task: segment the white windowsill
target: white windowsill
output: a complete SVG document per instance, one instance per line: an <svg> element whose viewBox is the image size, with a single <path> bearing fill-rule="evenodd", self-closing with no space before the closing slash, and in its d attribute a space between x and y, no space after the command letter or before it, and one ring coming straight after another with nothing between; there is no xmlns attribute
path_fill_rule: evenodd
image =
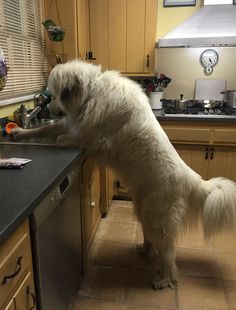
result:
<svg viewBox="0 0 236 310"><path fill-rule="evenodd" d="M34 94L30 95L14 98L1 100L0 101L0 107L12 104L26 101L31 100L34 98Z"/></svg>

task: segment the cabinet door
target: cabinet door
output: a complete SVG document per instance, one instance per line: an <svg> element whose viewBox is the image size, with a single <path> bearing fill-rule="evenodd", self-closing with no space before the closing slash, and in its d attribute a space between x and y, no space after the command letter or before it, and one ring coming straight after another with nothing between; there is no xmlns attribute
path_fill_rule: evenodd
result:
<svg viewBox="0 0 236 310"><path fill-rule="evenodd" d="M126 72L143 72L143 61L144 49L145 43L144 45L145 29L145 0L127 0L127 65Z"/></svg>
<svg viewBox="0 0 236 310"><path fill-rule="evenodd" d="M109 0L90 0L90 40L91 50L95 59L91 61L96 64L101 64L104 69L108 68L108 18Z"/></svg>
<svg viewBox="0 0 236 310"><path fill-rule="evenodd" d="M129 188L125 183L121 177L117 174L116 173L114 177L115 181L115 195L122 196L130 196L131 193L130 192Z"/></svg>
<svg viewBox="0 0 236 310"><path fill-rule="evenodd" d="M209 154L208 151L208 147L202 146L182 145L175 145L175 147L177 151L180 156L190 168L191 168L205 179L207 178L208 164L209 163L208 158Z"/></svg>
<svg viewBox="0 0 236 310"><path fill-rule="evenodd" d="M77 19L76 0L72 0L68 1L61 0L53 1L49 0L45 0L45 15L47 19L52 19L57 25L61 25L66 30L65 37L62 42L54 42L50 40L46 36L47 42L47 46L49 50L54 52L62 57L62 54L67 54L68 58L71 59L78 57L77 40ZM62 59L63 62L66 59Z"/></svg>
<svg viewBox="0 0 236 310"><path fill-rule="evenodd" d="M15 307L14 300L11 300L8 304L4 309L5 310L15 310Z"/></svg>
<svg viewBox="0 0 236 310"><path fill-rule="evenodd" d="M226 177L232 180L236 181L236 148L234 147L220 147L219 146L212 148L212 150L211 155L209 160L210 160L208 172L208 179L214 177L220 177L218 176Z"/></svg>
<svg viewBox="0 0 236 310"><path fill-rule="evenodd" d="M86 259L91 243L95 234L97 225L100 217L100 175L99 170L94 164L91 160L87 160L83 165L82 190L82 206L83 228L83 243L85 254L85 259Z"/></svg>
<svg viewBox="0 0 236 310"><path fill-rule="evenodd" d="M108 181L109 179L108 186L108 197L109 205L110 207L113 198L114 192L114 174L112 170L110 169L108 169Z"/></svg>
<svg viewBox="0 0 236 310"><path fill-rule="evenodd" d="M100 192L101 198L101 208L102 216L105 217L108 212L112 201L114 189L114 178L113 171L109 168L105 167L101 167L100 170L100 186L101 194Z"/></svg>
<svg viewBox="0 0 236 310"><path fill-rule="evenodd" d="M115 69L125 73L126 69L126 0L109 0L109 57L109 69Z"/></svg>
<svg viewBox="0 0 236 310"><path fill-rule="evenodd" d="M227 159L226 164L225 177L226 177L236 182L236 147L229 147L227 153Z"/></svg>
<svg viewBox="0 0 236 310"><path fill-rule="evenodd" d="M146 0L145 24L145 42L143 60L144 64L143 65L144 70L142 70L146 73L150 73L154 72L155 52L156 33L157 27L157 0Z"/></svg>
<svg viewBox="0 0 236 310"><path fill-rule="evenodd" d="M225 176L226 167L227 159L227 147L210 147L209 150L210 150L209 157L208 177L208 179L212 178L213 177Z"/></svg>
<svg viewBox="0 0 236 310"><path fill-rule="evenodd" d="M89 34L90 30L89 19L89 0L77 0L77 13L78 41L78 56L80 59L87 60L87 54L90 50L90 39Z"/></svg>

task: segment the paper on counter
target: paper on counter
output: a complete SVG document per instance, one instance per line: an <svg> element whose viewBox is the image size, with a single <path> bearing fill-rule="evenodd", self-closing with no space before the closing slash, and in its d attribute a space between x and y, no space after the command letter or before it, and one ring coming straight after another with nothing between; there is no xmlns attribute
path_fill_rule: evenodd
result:
<svg viewBox="0 0 236 310"><path fill-rule="evenodd" d="M29 159L23 158L0 158L0 169L4 168L5 169L17 168L21 168L27 163L33 160Z"/></svg>

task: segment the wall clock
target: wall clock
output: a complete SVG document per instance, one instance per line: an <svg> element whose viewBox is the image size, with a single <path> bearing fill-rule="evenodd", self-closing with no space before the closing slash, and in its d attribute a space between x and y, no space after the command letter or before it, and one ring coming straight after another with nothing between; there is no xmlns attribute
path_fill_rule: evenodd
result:
<svg viewBox="0 0 236 310"><path fill-rule="evenodd" d="M204 73L207 75L210 75L213 71L213 67L217 64L219 57L218 53L213 49L206 49L205 52L204 50L200 56L200 62L204 69Z"/></svg>

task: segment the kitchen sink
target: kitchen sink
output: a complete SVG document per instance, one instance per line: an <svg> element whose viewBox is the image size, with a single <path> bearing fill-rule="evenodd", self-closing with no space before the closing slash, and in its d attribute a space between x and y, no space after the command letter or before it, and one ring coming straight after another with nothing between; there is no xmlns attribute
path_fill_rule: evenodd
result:
<svg viewBox="0 0 236 310"><path fill-rule="evenodd" d="M49 142L45 140L32 139L23 141L12 141L9 135L4 136L0 137L0 144L11 145L36 145L40 146L44 145L51 146L58 146L58 145L52 142ZM28 129L31 129L38 128L47 124L53 124L59 121L61 119L57 118L44 118L36 121L32 121L28 127Z"/></svg>
<svg viewBox="0 0 236 310"><path fill-rule="evenodd" d="M44 118L39 120L33 121L29 124L28 128L36 128L49 124L53 124L59 121L61 119L57 118Z"/></svg>

